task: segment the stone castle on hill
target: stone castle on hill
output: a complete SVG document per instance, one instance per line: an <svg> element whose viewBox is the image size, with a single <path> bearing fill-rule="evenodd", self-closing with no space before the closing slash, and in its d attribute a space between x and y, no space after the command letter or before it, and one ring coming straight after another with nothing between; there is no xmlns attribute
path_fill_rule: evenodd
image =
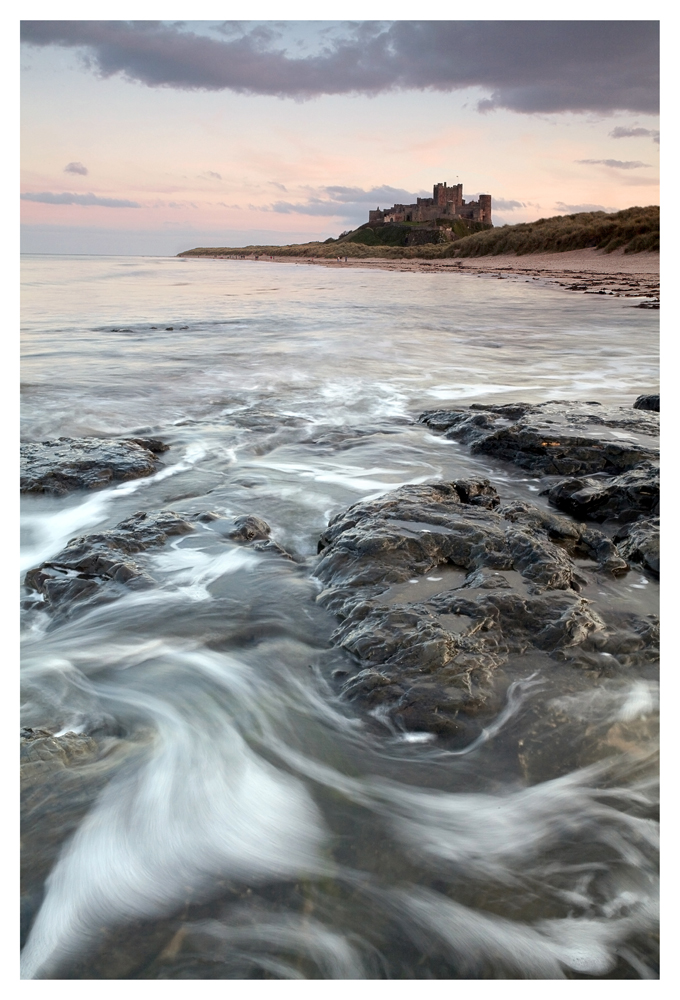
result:
<svg viewBox="0 0 680 1000"><path fill-rule="evenodd" d="M445 183L434 184L432 198L418 198L416 203L410 205L396 204L390 209L369 211L369 223L414 223L431 221L463 219L491 225L491 195L479 194L479 200L467 202L463 199L463 184L457 184L450 187Z"/></svg>

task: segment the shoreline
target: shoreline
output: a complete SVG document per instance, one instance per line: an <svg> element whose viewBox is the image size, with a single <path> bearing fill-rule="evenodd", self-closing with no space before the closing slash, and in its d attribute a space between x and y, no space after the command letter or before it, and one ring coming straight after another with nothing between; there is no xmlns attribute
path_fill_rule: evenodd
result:
<svg viewBox="0 0 680 1000"><path fill-rule="evenodd" d="M498 280L509 279L531 281L560 286L567 290L593 294L607 294L619 297L643 298L645 308L658 308L660 289L660 254L652 252L626 254L620 249L607 254L594 248L553 253L543 253L520 255L505 254L496 256L429 260L414 258L391 259L383 258L330 258L279 256L252 253L240 255L235 259L267 263L281 263L330 267L424 273L442 272L494 277ZM192 256L186 253L182 259L230 260L233 255L221 254Z"/></svg>

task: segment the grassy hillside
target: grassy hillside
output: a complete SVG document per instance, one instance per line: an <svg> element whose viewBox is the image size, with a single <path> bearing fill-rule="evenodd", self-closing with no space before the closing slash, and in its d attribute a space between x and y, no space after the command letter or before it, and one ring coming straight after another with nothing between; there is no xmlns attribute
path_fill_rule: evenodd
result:
<svg viewBox="0 0 680 1000"><path fill-rule="evenodd" d="M337 239L298 245L196 248L177 255L194 257L233 256L249 255L330 259L335 257L405 259L411 258L428 259L481 256L516 253L521 255L542 252L559 252L593 247L608 252L622 247L626 253L659 250L659 206L632 207L614 214L600 212L584 213L541 219L536 222L502 226L463 236L456 235L453 242L403 246L402 226L362 227ZM391 242L378 243L380 237Z"/></svg>
<svg viewBox="0 0 680 1000"><path fill-rule="evenodd" d="M411 247L360 244L351 242L333 242L314 242L306 244L282 246L271 246L253 245L241 248L225 247L201 247L186 251L176 255L182 257L198 257L263 256L327 259L346 257L350 259L382 258L391 259L406 259L410 258L435 259L445 256L442 252L452 245L428 244Z"/></svg>
<svg viewBox="0 0 680 1000"><path fill-rule="evenodd" d="M603 212L581 213L538 220L537 222L503 226L472 235L450 246L448 256L480 256L510 253L523 254L542 252L559 252L594 247L607 253L622 247L626 253L645 251L659 251L660 224L658 206L634 207L611 214Z"/></svg>
<svg viewBox="0 0 680 1000"><path fill-rule="evenodd" d="M368 223L351 232L344 234L338 238L337 243L354 243L370 246L394 246L427 245L426 240L417 239L419 235L431 239L433 223ZM437 224L452 231L453 241L490 228L487 224L462 219L454 220L443 218L437 220ZM451 239L442 229L432 241L435 244L451 243Z"/></svg>

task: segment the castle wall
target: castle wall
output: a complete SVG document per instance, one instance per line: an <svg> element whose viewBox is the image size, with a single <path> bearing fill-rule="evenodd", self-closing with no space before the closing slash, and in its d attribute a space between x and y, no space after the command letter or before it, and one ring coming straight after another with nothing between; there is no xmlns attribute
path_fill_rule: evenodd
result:
<svg viewBox="0 0 680 1000"><path fill-rule="evenodd" d="M466 203L463 198L463 185L459 183L450 187L444 182L433 185L433 198L418 198L416 203L411 205L396 204L389 209L383 210L378 209L369 212L369 222L423 222L434 221L439 218L455 219L460 218L491 224L491 195L480 195L478 201Z"/></svg>

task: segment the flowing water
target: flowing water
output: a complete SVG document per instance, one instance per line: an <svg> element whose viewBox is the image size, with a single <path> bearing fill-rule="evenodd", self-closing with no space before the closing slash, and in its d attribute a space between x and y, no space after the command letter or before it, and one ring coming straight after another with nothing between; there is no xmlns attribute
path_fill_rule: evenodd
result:
<svg viewBox="0 0 680 1000"><path fill-rule="evenodd" d="M155 435L171 446L157 475L90 493L22 498L22 573L55 554L78 533L111 527L137 510L259 515L297 563L239 546L218 533L213 522L138 557L158 585L61 620L31 606L23 612L23 726L93 735L100 749L96 761L79 766L46 805L39 796L28 813L27 853L53 842L47 884L34 892L22 974L30 978L253 979L379 979L656 978L656 676L641 669L595 679L564 663L529 660L507 689L503 708L468 746L382 726L339 697L333 676L350 657L329 644L336 620L314 601L319 589L313 575L317 541L330 516L358 500L406 484L483 474L505 498L521 497L543 506L538 479L431 433L413 420L421 411L455 403L581 399L626 404L658 385L658 313L632 308L631 300L571 293L531 281L452 274L419 274L246 261L35 256L23 259L23 440L89 435ZM658 584L636 570L620 579L597 578L598 599L623 611L655 612Z"/></svg>

